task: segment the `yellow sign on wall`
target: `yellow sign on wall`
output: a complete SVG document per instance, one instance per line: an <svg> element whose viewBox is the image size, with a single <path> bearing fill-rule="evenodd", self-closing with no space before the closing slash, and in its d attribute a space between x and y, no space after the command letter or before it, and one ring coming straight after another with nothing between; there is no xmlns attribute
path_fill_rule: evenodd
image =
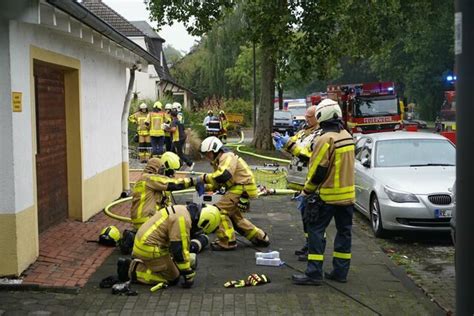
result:
<svg viewBox="0 0 474 316"><path fill-rule="evenodd" d="M22 112L22 93L20 92L12 92L12 108L13 112Z"/></svg>

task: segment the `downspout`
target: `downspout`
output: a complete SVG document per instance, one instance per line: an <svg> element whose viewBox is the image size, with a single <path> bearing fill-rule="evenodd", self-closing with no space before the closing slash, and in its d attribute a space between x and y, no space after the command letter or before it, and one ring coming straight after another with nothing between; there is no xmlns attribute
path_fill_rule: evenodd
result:
<svg viewBox="0 0 474 316"><path fill-rule="evenodd" d="M136 65L133 65L130 69L130 76L129 80L128 87L125 98L121 121L121 130L122 152L122 176L123 192L121 196L124 197L128 196L130 192L129 169L129 160L128 137L128 120L133 89L135 77Z"/></svg>

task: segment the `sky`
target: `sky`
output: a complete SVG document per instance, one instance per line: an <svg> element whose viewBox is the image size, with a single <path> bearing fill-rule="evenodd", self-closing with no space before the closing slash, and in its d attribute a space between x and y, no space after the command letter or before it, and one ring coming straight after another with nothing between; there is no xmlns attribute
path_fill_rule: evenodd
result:
<svg viewBox="0 0 474 316"><path fill-rule="evenodd" d="M128 20L130 21L145 20L154 27L156 27L156 23L151 23L149 19L149 13L147 10L143 0L101 0L106 4ZM171 26L163 26L161 30L157 33L166 40L165 45L168 44L172 46L185 54L189 52L190 49L198 38L189 35L184 27L181 23L175 23Z"/></svg>

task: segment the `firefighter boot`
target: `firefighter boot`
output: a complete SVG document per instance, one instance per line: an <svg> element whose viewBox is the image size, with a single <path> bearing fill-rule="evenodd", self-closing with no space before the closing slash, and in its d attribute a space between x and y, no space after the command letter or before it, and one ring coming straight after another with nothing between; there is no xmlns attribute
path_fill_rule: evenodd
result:
<svg viewBox="0 0 474 316"><path fill-rule="evenodd" d="M129 258L124 258L120 257L118 260L117 265L117 270L118 278L120 282L125 282L129 280L129 271L130 265L132 260Z"/></svg>

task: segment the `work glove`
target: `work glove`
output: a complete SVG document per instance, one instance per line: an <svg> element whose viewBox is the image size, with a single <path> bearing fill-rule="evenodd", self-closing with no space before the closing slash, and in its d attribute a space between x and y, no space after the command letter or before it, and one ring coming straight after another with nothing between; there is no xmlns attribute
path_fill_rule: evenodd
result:
<svg viewBox="0 0 474 316"><path fill-rule="evenodd" d="M191 288L194 283L195 272L191 269L185 271L182 271L181 275L182 273L184 280L182 284L181 284L183 288Z"/></svg>
<svg viewBox="0 0 474 316"><path fill-rule="evenodd" d="M197 260L197 256L196 253L191 253L189 254L190 258L190 265L192 270L196 270L198 262Z"/></svg>
<svg viewBox="0 0 474 316"><path fill-rule="evenodd" d="M245 280L230 280L224 284L224 287L229 288L239 288L247 286Z"/></svg>
<svg viewBox="0 0 474 316"><path fill-rule="evenodd" d="M201 196L205 193L205 184L201 176L196 179L195 186L196 191L200 197Z"/></svg>
<svg viewBox="0 0 474 316"><path fill-rule="evenodd" d="M297 208L300 212L304 211L304 209L306 205L306 199L307 195L303 192L305 191L302 191L292 199L297 202Z"/></svg>
<svg viewBox="0 0 474 316"><path fill-rule="evenodd" d="M270 283L270 279L268 278L263 274L257 275L259 274L250 274L247 279L246 284L252 286L262 285L263 284Z"/></svg>

